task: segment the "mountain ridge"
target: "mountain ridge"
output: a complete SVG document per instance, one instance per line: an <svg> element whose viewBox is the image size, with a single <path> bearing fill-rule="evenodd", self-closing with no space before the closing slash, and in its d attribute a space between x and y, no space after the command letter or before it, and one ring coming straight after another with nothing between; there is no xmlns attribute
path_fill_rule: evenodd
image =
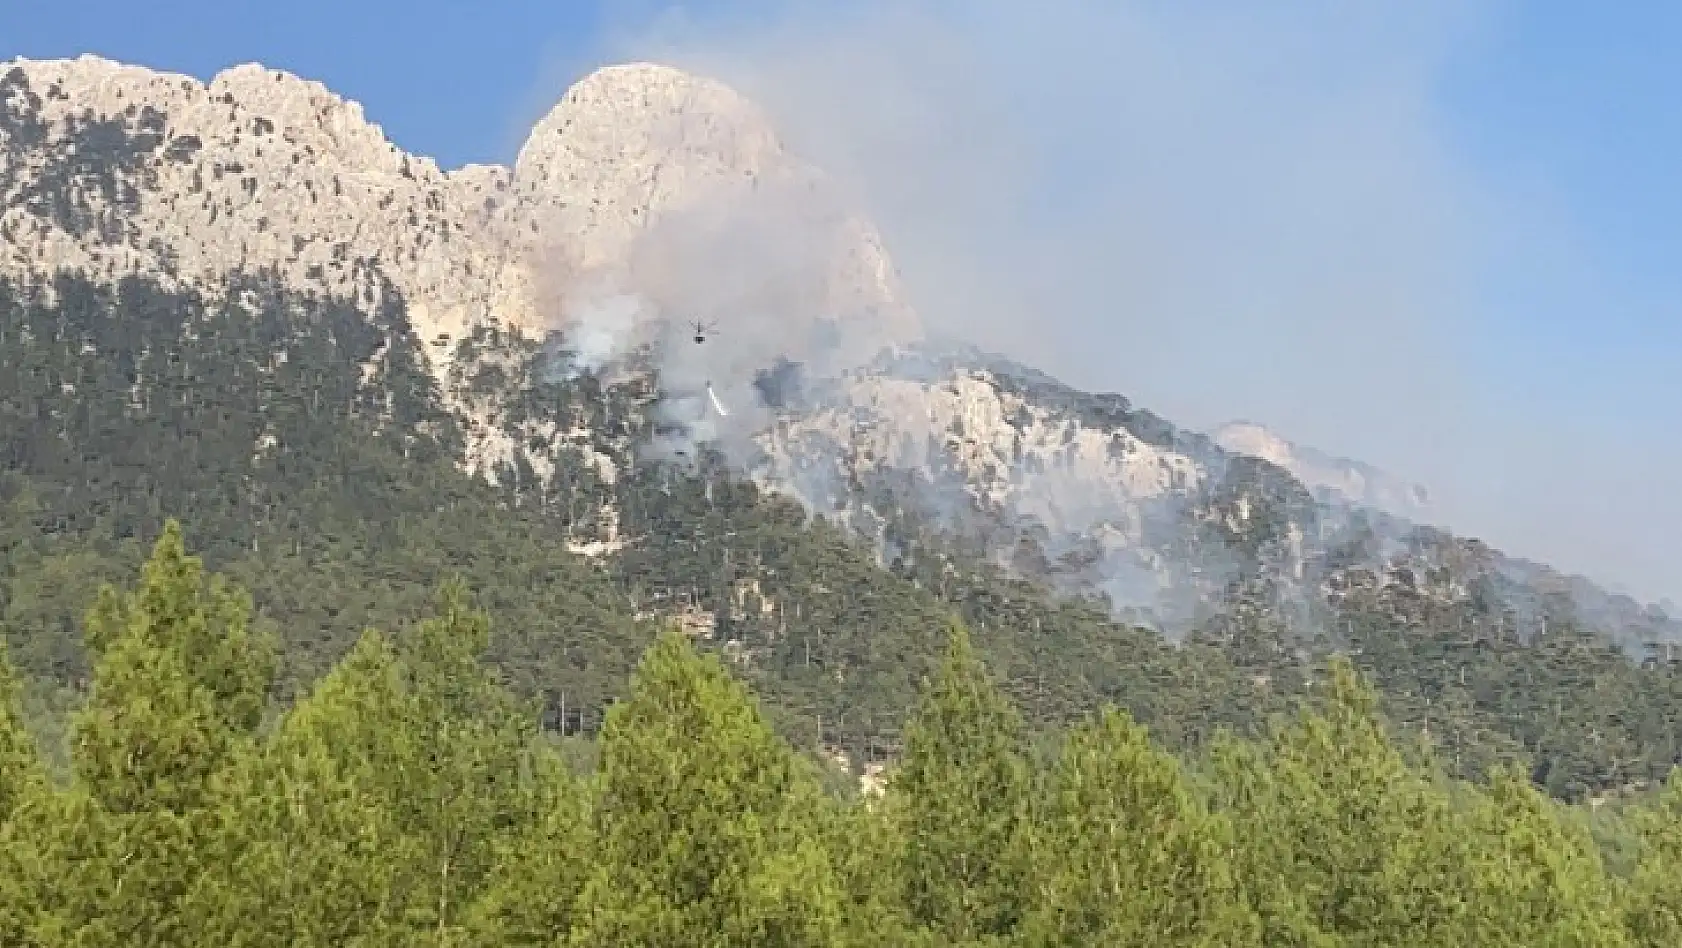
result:
<svg viewBox="0 0 1682 948"><path fill-rule="evenodd" d="M491 402L462 386L457 343L484 326L535 336L559 330L571 345L590 332L603 341L593 370L658 341L660 381L679 394L651 408L691 438L712 438L760 483L837 510L843 498L812 499L793 468L847 481L881 468L950 467L963 473L966 503L999 508L1052 534L1053 558L1097 541L1107 554L1146 551L1098 586L1162 586L1171 537L1147 550L1144 507L1178 504L1234 456L1256 457L1303 483L1319 501L1371 508L1408 521L1428 512L1422 490L1358 462L1324 456L1253 424L1227 424L1201 443L1119 396L1081 396L1032 369L926 342L878 233L824 189L823 173L789 153L761 111L723 84L649 62L608 66L582 78L535 127L512 167L472 165L449 172L392 144L357 104L314 82L251 63L224 70L208 81L85 57L0 64L0 112L8 158L0 168L0 273L40 282L63 269L114 278L134 272L213 287L225 273L271 269L292 286L374 300L374 273L401 294L445 398L463 415L468 467L494 478L538 431L512 430ZM834 402L801 419L782 418L759 399L758 374L791 358L825 378ZM1033 410L1022 392L1077 401L1103 423L1076 430L1066 410L1041 411L1032 434L1009 421ZM660 334L688 319L721 327L719 344L692 351ZM886 371L901 350L915 360L943 350L940 385ZM1306 522L1289 524L1279 574L1303 579ZM708 417L702 393L745 408L732 418ZM594 463L605 472L636 461L597 451ZM1221 580L1179 591L1182 601L1212 596ZM576 547L609 550L619 541L610 531ZM790 436L824 457L797 458ZM1226 516L1248 517L1245 499ZM553 469L544 457L520 462Z"/></svg>
<svg viewBox="0 0 1682 948"><path fill-rule="evenodd" d="M1434 514L1429 493L1423 485L1406 482L1392 474L1362 461L1330 455L1313 447L1291 441L1261 423L1240 419L1223 424L1211 432L1211 437L1228 451L1264 458L1290 471L1327 502L1340 502L1378 509L1395 516L1416 519Z"/></svg>
<svg viewBox="0 0 1682 948"><path fill-rule="evenodd" d="M469 467L494 477L519 449L494 410L451 381L457 341L484 325L530 334L595 332L608 346L596 361L609 362L685 319L722 326L722 341L703 357L666 344L660 374L668 385L751 407L745 417L702 419L706 434L753 444L725 451L767 485L794 488L787 446L748 428L772 420L757 402L756 375L778 359L795 359L837 377L907 344L930 350L875 229L824 192L821 172L789 154L762 112L723 84L649 62L607 66L576 82L532 131L512 167L474 165L448 172L391 144L361 108L320 84L251 63L224 70L207 82L85 56L73 60L15 61L0 67L7 138L0 272L37 281L63 268L103 275L148 271L213 286L221 273L272 268L292 285L373 298L368 275L376 270L403 296L436 378L465 421ZM880 431L927 411L987 432L987 451L970 434L950 460L977 478L992 477L992 505L1004 490L1023 502L1060 493L1056 507L1016 511L1058 534L1100 533L1100 544L1138 546L1145 528L1137 505L1165 492L1164 475L1184 494L1196 468L1227 464L1200 445L1196 459L1127 431L1087 434L1078 449L1007 486L999 472L1020 462L1021 446L983 379L960 383L957 395L905 380L863 382L857 373L835 393L848 412L875 411ZM1292 444L1259 426L1227 425L1209 439L1216 450L1262 458L1304 483L1321 501L1343 501L1410 520L1426 512L1420 490L1373 469ZM803 418L803 434L828 438L830 455L860 458L883 453L886 444L852 443L832 406L827 432ZM128 175L29 175L101 149ZM1136 586L1163 585L1161 556L1125 566ZM1006 373L1044 394L1062 386L1016 365ZM684 421L692 407L679 398L659 409ZM1220 583L1202 583L1177 598L1209 596ZM1107 517L1091 509L1093 490L1109 497ZM1109 454L1130 451L1138 460L1111 469ZM612 548L612 535L582 542L579 549ZM1058 436L1039 431L1044 450ZM718 250L740 243L751 253Z"/></svg>
<svg viewBox="0 0 1682 948"><path fill-rule="evenodd" d="M429 340L490 322L535 329L566 322L568 282L622 264L638 231L664 212L737 199L732 178L750 178L756 190L778 184L816 190L820 176L787 153L761 115L723 85L651 63L606 67L577 82L533 130L513 166L474 165L443 172L434 160L398 149L355 103L312 81L255 64L230 67L206 82L86 55L75 59L11 61L0 65L10 156L4 225L18 237L0 264L11 275L45 275L66 267L109 276L143 269L203 282L237 269L276 268L297 285L344 292L352 259L379 259L410 302L417 331ZM894 319L910 320L874 231L855 216L836 223L842 276L831 281ZM110 148L149 187L124 190L120 181L78 179L32 185L20 175L62 157L68 152ZM94 218L120 214L146 235L94 227Z"/></svg>
<svg viewBox="0 0 1682 948"><path fill-rule="evenodd" d="M30 491L124 509L122 517L61 511L84 529L137 531L149 517L100 492L119 482L162 505L154 487L128 481L132 448L91 423L138 427L192 454L192 431L158 426L148 412L178 412L219 447L184 483L244 485L251 497L207 508L215 526L243 544L309 546L306 527L269 524L287 504L321 491L325 529L338 538L345 510L365 501L430 525L427 498L402 503L347 481L308 419L330 421L337 440L379 440L378 459L358 463L384 480L419 477L457 504L466 488L438 465L472 476L483 518L514 517L525 553L556 575L605 577L606 627L670 617L772 682L778 699L883 720L914 669L919 625L945 604L972 617L1015 687L1039 679L1032 708L1045 719L1124 688L1179 708L1138 677L1218 654L1235 681L1264 682L1222 698L1215 719L1188 710L1152 719L1197 733L1212 721L1252 720L1266 697L1304 688L1327 650L1406 655L1379 671L1403 722L1427 720L1449 684L1416 670L1445 650L1499 680L1470 701L1487 732L1530 734L1497 692L1518 650L1582 630L1630 651L1679 634L1679 624L1632 601L1360 502L1329 502L1292 463L1324 459L1296 446L1283 458L1228 449L1218 437L1181 428L1117 394L1082 392L1013 360L925 337L878 237L727 88L652 64L607 68L578 82L539 126L513 169L476 165L446 173L393 147L362 114L318 85L250 65L201 83L87 58L0 67L0 275L12 295L4 331L20 342L8 457ZM595 634L509 646L530 679L600 694L602 678L566 665L622 655ZM225 419L191 386L211 377L244 402ZM74 448L112 472L99 490L73 485ZM350 554L376 572L395 570L364 545L398 540L356 535ZM1158 654L1145 626L1189 649ZM222 325L230 347L210 346L202 326ZM292 483L306 459L324 486ZM788 638L803 624L819 645Z"/></svg>

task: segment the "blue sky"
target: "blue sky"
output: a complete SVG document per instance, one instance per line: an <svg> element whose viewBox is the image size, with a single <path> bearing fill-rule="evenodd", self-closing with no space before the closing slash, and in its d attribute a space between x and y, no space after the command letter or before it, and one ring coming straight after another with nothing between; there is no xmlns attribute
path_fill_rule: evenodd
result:
<svg viewBox="0 0 1682 948"><path fill-rule="evenodd" d="M1470 429L1448 438L1431 459L1429 425L1405 435L1407 399L1374 391L1343 399L1390 405L1367 418L1315 408L1310 390L1244 388L1235 362L1219 408L1188 398L1147 358L1122 371L1094 361L1090 324L1069 322L1065 329L1077 342L1034 355L1077 382L1125 391L1204 423L1216 412L1258 417L1331 451L1358 456L1503 508L1476 523L1527 551L1605 577L1602 562L1646 594L1682 598L1682 561L1671 541L1682 535L1682 487L1670 488L1682 466L1682 107L1682 4L1651 1L1590 5L1559 0L1500 0L1355 6L1303 0L1256 37L1286 59L1328 9L1342 22L1385 7L1377 32L1417 29L1428 39L1370 37L1344 23L1324 34L1355 38L1341 57L1321 51L1327 83L1349 80L1357 109L1328 127L1361 127L1365 108L1422 109L1428 142L1375 122L1376 151L1350 150L1345 163L1382 162L1385 134L1395 133L1396 149L1422 148L1362 186L1380 189L1433 174L1432 161L1454 169L1422 192L1452 223L1456 203L1490 203L1483 220L1501 237L1480 239L1472 280L1453 283L1455 320L1431 342L1473 382L1455 390L1471 415L1527 429L1526 439L1479 439ZM311 78L360 103L399 145L445 164L511 160L528 126L612 45L607 28L637 22L627 5L654 6L654 0L512 0L488 5L436 0L260 3L83 0L66 13L46 3L0 0L0 58L72 56L84 52L205 78L228 65L254 60ZM976 37L992 14L993 43L1059 48L1036 32L1073 31L1099 7L1070 0L921 1L928 10L990 10L970 17ZM688 8L714 40L732 24L724 7L775 8L774 0L696 0ZM1325 236L1278 257L1282 284L1340 246ZM1159 77L1189 75L1168 54L1224 49L1221 36L1207 29L1201 41L1169 45ZM1231 251L1266 259L1269 248L1193 228L1185 247L1233 239ZM1226 117L1237 126L1246 121L1239 80L1226 76ZM1173 7L1136 0L1151 28L1174 22ZM1257 100L1299 103L1339 117L1335 95ZM1230 136L1188 137L1190 144L1271 143L1240 130ZM998 70L1030 68L1033 54L998 48ZM905 260L929 256L912 226L895 252ZM1226 297L1183 297L1168 291L1145 299L1224 306ZM1139 42L1140 23L1109 23L1115 37ZM1392 82L1383 58L1393 53L1412 80ZM800 38L812 49L844 49L821 44L817 17ZM1079 16L1031 18L1027 11L1079 9ZM1439 7L1451 14L1413 17L1407 10ZM1326 198L1364 197L1354 183ZM1171 201L1155 224L1172 230ZM1269 276L1252 263L1233 277ZM1101 161L1067 171L1103 174ZM1609 473L1584 458L1611 456ZM1531 478L1528 491L1509 481L1521 474ZM1305 119L1302 136L1325 133ZM854 51L882 47L877 35ZM1552 536L1532 525L1557 524Z"/></svg>
<svg viewBox="0 0 1682 948"><path fill-rule="evenodd" d="M1514 305L1490 309L1526 348L1573 352L1580 367L1593 371L1593 359L1610 368L1621 359L1682 377L1682 179L1682 111L1675 103L1682 84L1682 5L1658 2L1627 3L1598 7L1548 0L1503 9L1497 26L1457 57L1440 92L1457 139L1475 160L1544 194L1566 218L1570 275L1557 273L1547 283L1550 293L1567 292L1564 299L1535 300L1520 287L1508 287ZM1614 372L1602 378L1615 400L1653 383L1635 374ZM1515 267L1521 278L1535 269Z"/></svg>

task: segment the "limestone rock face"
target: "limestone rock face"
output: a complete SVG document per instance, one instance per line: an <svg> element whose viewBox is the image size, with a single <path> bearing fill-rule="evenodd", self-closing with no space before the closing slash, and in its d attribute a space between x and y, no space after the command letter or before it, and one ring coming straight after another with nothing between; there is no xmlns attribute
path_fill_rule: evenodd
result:
<svg viewBox="0 0 1682 948"><path fill-rule="evenodd" d="M1307 588L1311 534L1317 530L1312 501L1290 475L1273 464L1236 461L1207 438L1179 430L1117 396L1081 393L997 356L925 345L909 347L835 379L788 382L777 420L758 434L742 465L764 486L800 497L807 506L875 541L884 562L896 558L894 519L908 508L1006 568L1075 592L1104 594L1125 616L1170 630L1183 628L1237 576L1266 573L1285 587Z"/></svg>
<svg viewBox="0 0 1682 948"><path fill-rule="evenodd" d="M553 227L537 229L546 239L562 241L580 269L614 267L625 262L632 243L661 211L680 205L698 191L761 176L788 161L780 143L755 107L724 86L666 67L647 65L605 67L575 84L532 132L516 160L514 193L527 217Z"/></svg>
<svg viewBox="0 0 1682 948"><path fill-rule="evenodd" d="M818 175L787 154L761 114L729 89L671 69L646 64L607 68L580 81L534 131L513 169L474 165L450 172L394 146L358 106L316 83L254 65L236 66L204 82L84 55L78 59L0 64L0 274L30 280L67 268L109 278L139 271L206 287L233 269L272 269L293 286L339 294L359 293L371 263L405 295L415 328L440 364L452 353L447 341L488 322L532 330L564 323L566 303L595 292L579 275L600 274L671 308L675 292L695 295L695 278L672 273L683 251L710 238L742 237L742 194L777 192L774 243L808 242L811 252L792 269L804 319L873 317L885 338L917 335L879 240L868 225L825 202ZM721 310L767 294L756 286L723 291L715 266L706 272ZM711 228L678 225L686 215L712 218Z"/></svg>
<svg viewBox="0 0 1682 948"><path fill-rule="evenodd" d="M357 106L315 83L253 65L231 68L209 83L84 56L75 60L21 62L0 68L0 234L0 271L25 279L67 268L109 277L141 271L184 283L209 283L233 270L273 268L290 284L335 293L354 292L358 261L376 261L410 301L414 324L427 338L499 315L514 322L531 321L530 305L504 273L507 261L485 220L469 211L480 191L507 186L478 171L443 174L431 160L413 157L393 146Z"/></svg>
<svg viewBox="0 0 1682 948"><path fill-rule="evenodd" d="M517 209L510 232L533 267L540 296L568 322L570 307L586 306L605 293L634 292L665 316L740 326L747 314L775 312L788 333L786 354L800 356L806 330L827 319L847 323L843 337L858 344L852 358L867 357L879 345L909 342L920 332L875 228L845 207L820 173L788 152L759 108L720 83L656 64L606 67L578 82L532 132L516 161L512 189Z"/></svg>
<svg viewBox="0 0 1682 948"><path fill-rule="evenodd" d="M1333 457L1310 447L1294 443L1262 425L1251 422L1231 422L1213 431L1214 440L1228 451L1264 459L1289 471L1328 501L1339 501L1381 510L1396 517L1417 518L1431 513L1429 494L1423 486L1409 483L1387 472L1358 461Z"/></svg>
<svg viewBox="0 0 1682 948"><path fill-rule="evenodd" d="M1141 539L1138 504L1172 494L1185 494L1203 483L1207 473L1187 455L1149 445L1125 429L1094 427L1057 414L999 386L990 373L978 369L928 381L870 374L849 379L829 404L791 420L766 440L773 460L789 465L811 452L794 447L818 438L846 448L849 475L879 470L948 470L953 488L987 509L1010 509L1044 524L1054 533L1085 531L1101 520L1123 528L1132 539ZM766 476L770 482L791 480L790 471Z"/></svg>

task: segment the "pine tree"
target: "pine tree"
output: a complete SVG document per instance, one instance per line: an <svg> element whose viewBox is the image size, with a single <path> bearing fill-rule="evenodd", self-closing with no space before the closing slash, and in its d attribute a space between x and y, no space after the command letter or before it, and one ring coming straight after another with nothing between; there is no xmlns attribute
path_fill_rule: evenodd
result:
<svg viewBox="0 0 1682 948"><path fill-rule="evenodd" d="M27 843L40 871L48 874L37 929L48 943L66 938L81 946L200 944L183 908L211 861L219 808L218 782L250 748L266 702L273 662L266 642L249 629L250 601L218 577L206 580L199 560L186 554L179 526L171 521L157 542L136 589L124 595L106 587L87 619L87 644L96 658L92 694L74 721L73 768L78 784L55 803L55 818Z"/></svg>
<svg viewBox="0 0 1682 948"><path fill-rule="evenodd" d="M603 732L596 821L596 869L583 890L576 913L573 945L834 945L841 927L840 894L815 812L826 805L815 774L774 733L745 689L712 657L698 657L678 632L663 633L638 666L628 701L614 708Z"/></svg>
<svg viewBox="0 0 1682 948"><path fill-rule="evenodd" d="M536 738L535 717L493 678L480 659L489 641L489 617L471 607L464 584L452 579L440 592L436 617L416 625L401 651L407 700L402 711L381 729L401 752L390 773L378 777L396 792L388 800L417 855L410 875L397 881L407 898L407 924L439 945L456 943L464 934L470 907L480 899L504 841L525 831L541 816L531 808L541 803L518 778L519 764Z"/></svg>
<svg viewBox="0 0 1682 948"><path fill-rule="evenodd" d="M1622 917L1592 840L1584 833L1560 820L1553 809L1555 805L1534 788L1524 774L1510 768L1496 771L1487 790L1479 794L1468 820L1472 911L1468 918L1469 944L1535 946L1539 948L1614 948L1628 943Z"/></svg>
<svg viewBox="0 0 1682 948"><path fill-rule="evenodd" d="M455 945L470 940L473 907L483 899L493 868L514 839L528 836L546 802L520 774L535 732L523 711L478 662L488 636L486 617L470 608L462 586L450 582L440 594L437 617L418 624L399 649L371 631L316 689L287 715L269 746L228 777L233 803L223 813L221 842L229 877L198 891L195 906L217 937L237 937L254 944L338 943Z"/></svg>
<svg viewBox="0 0 1682 948"><path fill-rule="evenodd" d="M370 631L315 689L287 714L268 745L246 757L229 774L214 855L224 870L206 876L192 894L190 914L205 943L267 946L404 943L391 900L396 877L417 853L398 828L392 798L403 789L390 783L399 775L386 728L401 720L405 702L397 657L381 636Z"/></svg>
<svg viewBox="0 0 1682 948"><path fill-rule="evenodd" d="M1187 787L1178 760L1150 745L1145 731L1124 712L1107 709L1069 734L1046 787L1046 797L1036 822L1031 902L1024 928L1029 944L1051 946L1233 946L1258 943L1258 923L1240 899L1228 863L1230 826L1206 813Z"/></svg>
<svg viewBox="0 0 1682 948"><path fill-rule="evenodd" d="M169 521L144 567L139 588L123 595L106 586L87 619L86 636L89 649L97 658L92 694L75 723L74 767L81 785L107 810L116 814L165 811L183 813L208 803L210 777L229 763L238 741L249 739L260 723L274 671L271 644L249 629L250 599L216 575L206 581L200 560L187 555L179 524Z"/></svg>
<svg viewBox="0 0 1682 948"><path fill-rule="evenodd" d="M845 928L837 944L861 948L934 946L940 943L935 934L914 924L905 908L904 841L894 815L877 800L862 795L845 804L823 809L829 824L824 834L831 852L844 904Z"/></svg>
<svg viewBox="0 0 1682 948"><path fill-rule="evenodd" d="M32 945L41 886L49 883L30 840L42 819L51 813L51 792L38 750L22 718L17 681L6 655L4 644L0 642L0 945Z"/></svg>
<svg viewBox="0 0 1682 948"><path fill-rule="evenodd" d="M1682 944L1682 767L1671 771L1656 805L1636 817L1636 827L1641 843L1640 857L1629 886L1627 915L1629 928L1635 944L1654 947Z"/></svg>
<svg viewBox="0 0 1682 948"><path fill-rule="evenodd" d="M890 804L904 848L905 903L912 919L952 943L1010 936L1022 914L1026 864L1026 836L1029 777L1020 717L988 676L971 647L967 629L955 620L950 628L947 653L936 677L925 684L917 709L907 725L903 758L890 785Z"/></svg>
<svg viewBox="0 0 1682 948"><path fill-rule="evenodd" d="M576 904L592 869L594 852L587 787L569 772L560 755L540 745L527 756L523 785L530 798L526 808L537 815L525 832L505 837L497 848L496 859L483 894L471 911L469 943L486 948L508 948L557 944L565 940L573 927Z"/></svg>
<svg viewBox="0 0 1682 948"><path fill-rule="evenodd" d="M21 706L21 690L6 653L4 642L0 640L0 827L9 822L21 807L37 798L46 788L46 774L38 748L24 721Z"/></svg>
<svg viewBox="0 0 1682 948"><path fill-rule="evenodd" d="M1268 743L1258 748L1223 738L1212 750L1218 809L1231 815L1239 840L1234 857L1248 901L1263 922L1264 943L1302 945L1385 945L1450 944L1465 915L1461 844L1446 796L1420 774L1411 771L1387 737L1374 694L1344 660L1331 664L1326 700L1317 712L1304 710L1292 727L1277 727Z"/></svg>

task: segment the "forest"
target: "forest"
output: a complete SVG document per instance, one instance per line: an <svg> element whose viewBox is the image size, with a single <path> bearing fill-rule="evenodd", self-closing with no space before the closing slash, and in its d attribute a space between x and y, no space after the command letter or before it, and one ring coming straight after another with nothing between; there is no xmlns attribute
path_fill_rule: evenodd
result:
<svg viewBox="0 0 1682 948"><path fill-rule="evenodd" d="M177 945L1384 945L1669 946L1682 942L1682 778L1658 792L1600 807L1555 802L1510 768L1473 783L1449 776L1427 746L1393 741L1370 683L1346 661L1332 661L1306 698L1251 739L1221 731L1195 754L1172 754L1125 710L1105 705L1036 741L954 616L945 621L941 661L919 682L901 753L880 791L864 792L839 766L780 738L748 686L673 627L647 645L598 737L557 736L482 660L492 629L463 583L445 582L426 618L397 630L366 629L346 655L293 701L275 699L276 641L253 621L251 596L189 553L181 527L168 523L136 578L101 588L83 624L92 677L64 735L61 766L27 724L14 671L0 672L0 944L24 946Z"/></svg>
<svg viewBox="0 0 1682 948"><path fill-rule="evenodd" d="M1429 740L1449 775L1478 782L1509 766L1560 801L1600 800L1658 785L1681 757L1682 677L1667 663L1639 664L1569 613L1552 617L1544 637L1518 638L1497 603L1446 608L1400 589L1348 593L1325 641L1286 621L1259 590L1177 645L997 565L907 514L890 527L906 556L884 565L842 528L704 458L690 470L628 465L614 484L603 483L568 445L539 446L555 468L547 481L504 470L496 485L462 470L463 421L446 407L399 297L369 268L369 293L355 301L306 296L255 273L236 278L215 298L131 275L109 285L66 274L46 288L0 282L0 622L31 724L59 759L70 713L86 701L94 657L85 646L83 614L102 584L130 579L171 515L190 525L202 556L252 595L252 624L275 642L273 695L283 703L304 694L350 652L366 628L400 629L426 616L439 583L458 575L493 621L485 662L556 731L596 730L663 622L684 615L711 628L694 642L754 690L777 734L803 750L838 747L856 760L898 755L919 682L940 665L946 620L957 614L1038 744L1106 702L1124 710L1177 754L1197 753L1221 729L1255 739L1271 716L1290 709L1338 654L1369 676L1397 741ZM638 391L585 376L560 382L543 376L537 347L489 334L458 341L462 385L506 417L553 421L557 429L639 438ZM580 557L565 542L610 502L630 543L609 556Z"/></svg>

